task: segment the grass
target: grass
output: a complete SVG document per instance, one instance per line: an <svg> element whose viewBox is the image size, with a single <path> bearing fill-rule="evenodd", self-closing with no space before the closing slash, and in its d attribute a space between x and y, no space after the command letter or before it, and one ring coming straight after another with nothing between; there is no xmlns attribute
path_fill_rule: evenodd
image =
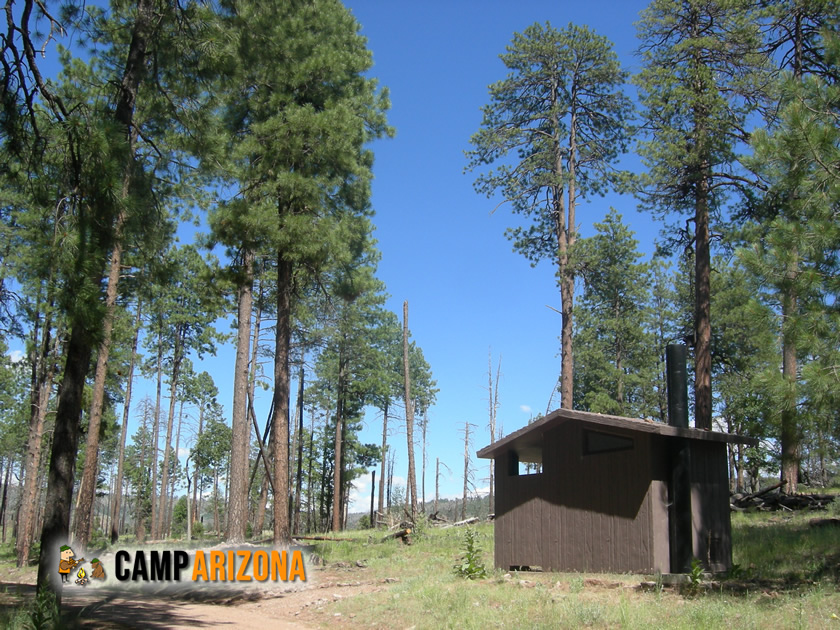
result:
<svg viewBox="0 0 840 630"><path fill-rule="evenodd" d="M378 542L379 537L353 531L345 535L361 541L320 543L316 547L327 563L366 564L365 580L377 581L392 576L400 582L374 592L340 600L314 613L312 621L326 627L345 627L486 628L515 627L546 628L568 627L671 628L840 628L840 576L837 559L840 548L840 531L807 527L813 512L787 516L757 513L733 515L733 540L737 579L720 582L715 590L701 589L696 595L682 594L669 589L641 590L635 587L646 577L634 575L531 573L506 573L491 570L490 577L482 580L469 580L458 577L453 567L465 551L462 531L429 529L409 547L396 541ZM484 524L477 527L481 562L492 568L493 525Z"/></svg>
<svg viewBox="0 0 840 630"><path fill-rule="evenodd" d="M460 528L445 529L421 528L408 546L395 539L382 542L383 532L351 531L338 535L343 541L315 543L316 552L329 565L346 564L349 580L375 584L371 591L308 610L304 623L335 628L497 628L514 627L547 628L567 627L664 629L725 628L840 628L840 528L811 528L808 520L827 513L733 513L733 560L736 566L731 579L720 581L714 589L702 588L691 594L660 587L645 591L637 588L642 580L656 581L656 576L517 572L507 573L492 569L493 525L487 523L475 527L476 562L488 567L488 577L474 581L457 576L455 566L465 551L464 531ZM31 601L21 607L0 607L0 627L19 628L50 627L48 602ZM0 546L0 572L12 569L14 558L12 544ZM12 595L0 592L0 601Z"/></svg>

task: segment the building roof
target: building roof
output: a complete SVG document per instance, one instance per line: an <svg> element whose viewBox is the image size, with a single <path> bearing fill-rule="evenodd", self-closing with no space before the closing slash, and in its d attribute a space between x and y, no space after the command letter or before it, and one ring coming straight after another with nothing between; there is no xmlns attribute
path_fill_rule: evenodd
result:
<svg viewBox="0 0 840 630"><path fill-rule="evenodd" d="M559 409L546 416L485 447L477 452L478 457L491 459L509 450L515 450L525 462L523 455L537 452L541 449L544 433L568 421L578 421L585 424L606 429L611 428L641 433L650 433L668 437L683 438L694 440L730 443L742 443L754 446L758 443L757 439L724 433L688 428L681 428L651 420L637 419L565 409Z"/></svg>

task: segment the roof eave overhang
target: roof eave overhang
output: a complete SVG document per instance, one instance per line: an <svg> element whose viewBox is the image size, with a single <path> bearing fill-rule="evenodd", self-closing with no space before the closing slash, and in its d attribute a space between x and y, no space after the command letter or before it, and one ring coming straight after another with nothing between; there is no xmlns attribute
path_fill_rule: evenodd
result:
<svg viewBox="0 0 840 630"><path fill-rule="evenodd" d="M734 435L725 433L688 428L681 428L650 420L636 419L564 409L559 409L529 425L476 452L479 458L493 459L510 449L515 451L527 448L531 448L542 443L543 434L568 421L579 421L594 428L661 435L668 437L710 442L739 443L755 446L759 443L755 438Z"/></svg>

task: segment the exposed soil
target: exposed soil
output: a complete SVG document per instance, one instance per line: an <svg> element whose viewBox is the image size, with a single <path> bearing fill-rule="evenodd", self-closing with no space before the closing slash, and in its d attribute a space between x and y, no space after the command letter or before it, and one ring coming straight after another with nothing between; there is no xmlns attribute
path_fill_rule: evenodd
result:
<svg viewBox="0 0 840 630"><path fill-rule="evenodd" d="M179 592L168 589L130 591L102 588L65 587L62 598L62 611L67 622L79 628L94 628L106 630L131 628L168 629L199 628L249 629L267 627L295 630L320 627L326 622L336 622L329 625L342 625L353 620L346 620L329 611L330 605L339 600L388 588L390 580L367 578L365 568L340 563L329 567L308 567L306 581L289 589L289 585L279 585L275 588L186 590ZM0 586L0 606L18 605L35 594L34 584L2 582Z"/></svg>

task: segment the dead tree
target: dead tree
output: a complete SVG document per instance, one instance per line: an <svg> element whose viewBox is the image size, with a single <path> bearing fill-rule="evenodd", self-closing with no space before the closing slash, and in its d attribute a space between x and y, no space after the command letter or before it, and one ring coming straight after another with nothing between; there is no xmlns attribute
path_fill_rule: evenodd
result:
<svg viewBox="0 0 840 630"><path fill-rule="evenodd" d="M496 437L496 417L499 404L498 393L501 363L501 354L499 358L494 388L492 376L492 352L489 352L488 361L488 385L490 445L494 444ZM490 465L489 488L489 513L494 513L494 460L490 460Z"/></svg>
<svg viewBox="0 0 840 630"><path fill-rule="evenodd" d="M404 300L403 311L403 357L406 421L406 429L408 456L408 474L406 496L406 502L412 516L412 521L415 517L417 508L417 488L415 472L413 429L414 423L414 412L411 394L411 382L409 356L409 344L408 339L409 335L408 320L408 302Z"/></svg>
<svg viewBox="0 0 840 630"><path fill-rule="evenodd" d="M465 446L464 455L464 473L463 498L461 510L461 518L462 520L466 519L466 508L470 476L470 458L469 454L470 436L470 427L475 426L465 421L464 428L464 442Z"/></svg>

